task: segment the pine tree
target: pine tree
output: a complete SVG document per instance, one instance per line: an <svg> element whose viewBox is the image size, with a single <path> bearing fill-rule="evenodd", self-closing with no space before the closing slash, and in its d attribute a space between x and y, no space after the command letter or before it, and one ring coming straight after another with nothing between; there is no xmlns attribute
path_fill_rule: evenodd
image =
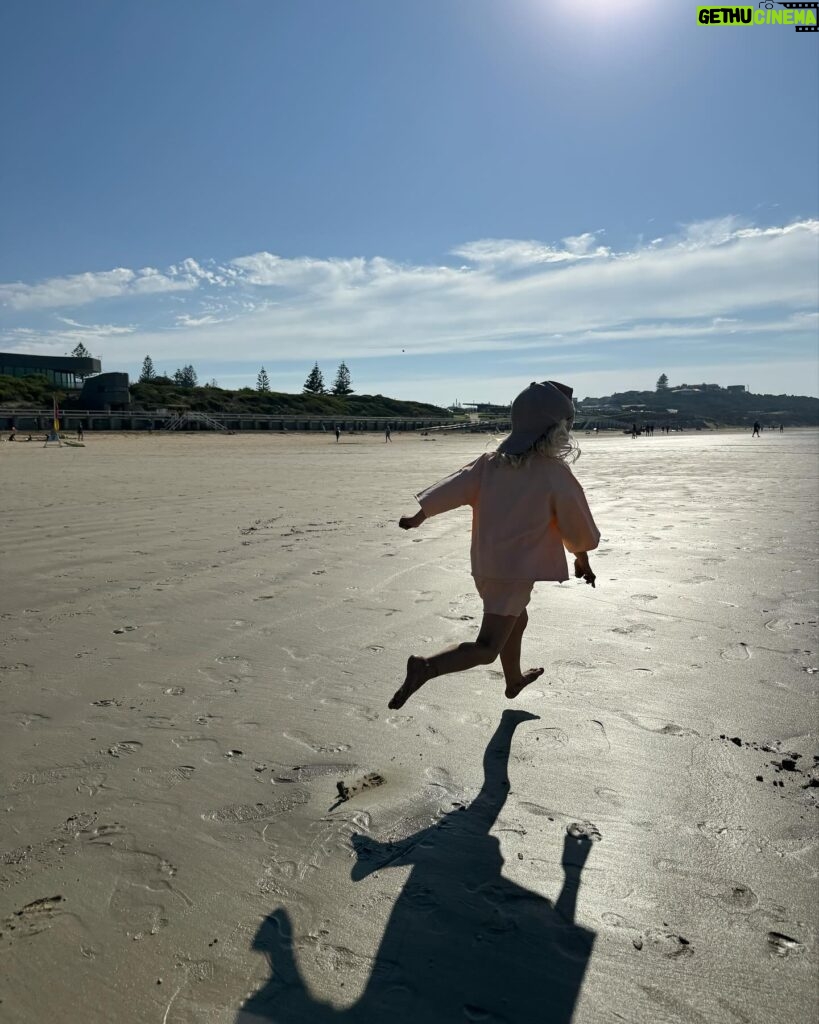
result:
<svg viewBox="0 0 819 1024"><path fill-rule="evenodd" d="M266 393L271 391L269 377L263 365L257 375L256 388L257 391Z"/></svg>
<svg viewBox="0 0 819 1024"><path fill-rule="evenodd" d="M150 382L156 379L157 375L150 355L146 355L144 360L139 378L139 383L145 383Z"/></svg>
<svg viewBox="0 0 819 1024"><path fill-rule="evenodd" d="M316 361L313 368L307 378L303 387L303 391L315 394L325 394L325 387L322 373Z"/></svg>
<svg viewBox="0 0 819 1024"><path fill-rule="evenodd" d="M669 384L667 375L663 372L658 379L656 385L656 391L663 391L668 389Z"/></svg>
<svg viewBox="0 0 819 1024"><path fill-rule="evenodd" d="M81 341L72 351L72 356L75 358L91 358L91 353Z"/></svg>
<svg viewBox="0 0 819 1024"><path fill-rule="evenodd" d="M351 384L351 379L348 367L343 361L339 366L333 386L332 393L335 395L345 396L354 393Z"/></svg>
<svg viewBox="0 0 819 1024"><path fill-rule="evenodd" d="M181 369L177 369L174 374L173 379L176 384L182 387L188 387L192 388L198 386L198 377L193 366L190 364Z"/></svg>

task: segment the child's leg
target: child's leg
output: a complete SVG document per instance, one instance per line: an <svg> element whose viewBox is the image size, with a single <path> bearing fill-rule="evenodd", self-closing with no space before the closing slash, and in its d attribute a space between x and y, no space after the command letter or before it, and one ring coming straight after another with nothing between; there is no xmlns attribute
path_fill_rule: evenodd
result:
<svg viewBox="0 0 819 1024"><path fill-rule="evenodd" d="M530 683L544 673L543 667L532 669L522 672L520 665L521 645L522 637L528 623L528 616L525 609L516 620L513 628L500 652L500 657L506 683L506 696L511 699L515 697Z"/></svg>
<svg viewBox="0 0 819 1024"><path fill-rule="evenodd" d="M388 704L391 709L397 709L430 679L434 677L467 670L478 665L487 665L495 661L506 643L518 620L516 617L485 613L476 642L465 642L426 659L415 656L408 658L406 679Z"/></svg>

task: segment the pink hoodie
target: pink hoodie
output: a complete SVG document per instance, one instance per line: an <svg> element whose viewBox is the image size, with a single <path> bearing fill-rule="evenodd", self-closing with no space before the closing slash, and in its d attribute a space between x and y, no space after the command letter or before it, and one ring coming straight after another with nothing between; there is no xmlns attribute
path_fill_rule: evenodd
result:
<svg viewBox="0 0 819 1024"><path fill-rule="evenodd" d="M524 467L513 468L506 465L493 453L482 455L455 473L419 493L417 498L426 516L430 517L466 504L473 508L471 556L472 576L489 579L512 580L568 580L569 574L564 547L573 553L592 550L598 546L600 535L592 517L582 488L567 465L558 459L534 456Z"/></svg>

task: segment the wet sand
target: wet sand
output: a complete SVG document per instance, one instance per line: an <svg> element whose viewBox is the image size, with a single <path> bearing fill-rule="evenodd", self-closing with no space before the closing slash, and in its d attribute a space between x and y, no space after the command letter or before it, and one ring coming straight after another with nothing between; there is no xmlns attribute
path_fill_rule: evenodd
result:
<svg viewBox="0 0 819 1024"><path fill-rule="evenodd" d="M85 449L0 444L2 582L0 615L0 1021L65 1024L251 1024L258 1021L602 1022L812 1022L817 1002L817 592L817 431L783 433L580 438L584 453L576 468L604 538L592 560L599 586L539 584L533 598L523 660L547 672L510 705L497 665L431 682L398 713L386 709L410 652L425 654L473 635L481 612L468 571L468 511L453 513L402 534L395 520L416 508L412 493L482 452L487 437L351 436L118 436L87 435Z"/></svg>

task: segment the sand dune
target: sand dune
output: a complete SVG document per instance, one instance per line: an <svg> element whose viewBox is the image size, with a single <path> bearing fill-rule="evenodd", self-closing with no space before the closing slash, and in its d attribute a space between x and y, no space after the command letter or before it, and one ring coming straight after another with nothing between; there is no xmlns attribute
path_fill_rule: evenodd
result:
<svg viewBox="0 0 819 1024"><path fill-rule="evenodd" d="M0 610L0 1020L4 1022L208 1024L293 1021L677 1022L812 1022L817 999L817 548L819 434L794 430L753 440L746 434L580 438L585 453L576 468L604 538L593 560L599 586L541 584L534 592L523 656L547 672L508 709L498 666L431 682L398 713L386 709L409 653L428 653L473 634L481 612L468 571L468 512L454 513L402 534L395 520L416 507L411 494L483 451L486 437L348 436L337 446L332 436L89 436L83 450L0 444L2 584Z"/></svg>

